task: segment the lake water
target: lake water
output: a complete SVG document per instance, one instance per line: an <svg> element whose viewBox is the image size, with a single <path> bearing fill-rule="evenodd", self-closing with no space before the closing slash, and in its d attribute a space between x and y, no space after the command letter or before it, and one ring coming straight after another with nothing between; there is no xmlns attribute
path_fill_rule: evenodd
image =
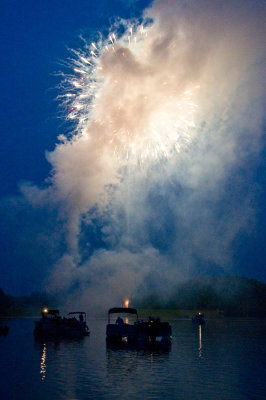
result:
<svg viewBox="0 0 266 400"><path fill-rule="evenodd" d="M266 399L266 321L256 320L209 320L202 328L192 325L191 320L169 320L172 326L173 336L171 347L142 348L138 347L108 347L105 340L105 319L90 319L88 323L92 334L82 340L66 340L58 342L47 341L37 342L33 336L33 319L10 319L5 322L11 327L8 336L0 336L0 397L4 400L66 399L71 400L96 399L131 399L228 400L253 400Z"/></svg>

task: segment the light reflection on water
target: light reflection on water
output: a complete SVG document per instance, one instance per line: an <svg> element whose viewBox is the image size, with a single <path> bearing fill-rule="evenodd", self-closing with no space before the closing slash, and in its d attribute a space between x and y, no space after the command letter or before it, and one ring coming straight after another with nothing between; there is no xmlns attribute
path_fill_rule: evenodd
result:
<svg viewBox="0 0 266 400"><path fill-rule="evenodd" d="M199 358L203 357L202 356L202 325L199 325L199 349L198 348L199 352Z"/></svg>
<svg viewBox="0 0 266 400"><path fill-rule="evenodd" d="M46 369L46 345L45 342L42 346L42 352L40 368L41 380L44 380L45 379Z"/></svg>
<svg viewBox="0 0 266 400"><path fill-rule="evenodd" d="M120 345L107 344L105 340L105 320L89 320L91 336L81 340L35 341L33 337L33 321L29 319L15 319L8 321L10 332L7 337L0 337L0 366L1 398L17 400L55 399L80 400L94 399L98 400L125 399L149 399L210 400L214 399L225 400L265 400L266 386L265 380L266 338L266 321L243 321L225 320L209 321L203 326L195 326L188 320L172 320L173 340L171 346L136 346L124 343Z"/></svg>

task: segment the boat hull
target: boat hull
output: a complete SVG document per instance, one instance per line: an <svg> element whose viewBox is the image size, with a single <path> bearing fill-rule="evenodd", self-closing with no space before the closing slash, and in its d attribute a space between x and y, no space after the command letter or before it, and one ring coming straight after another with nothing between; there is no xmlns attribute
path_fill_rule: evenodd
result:
<svg viewBox="0 0 266 400"><path fill-rule="evenodd" d="M40 321L35 321L35 328L34 333L35 337L71 337L80 338L89 335L89 330L86 324L82 324L78 322L72 325L67 322L61 321L57 322L45 321L46 322Z"/></svg>
<svg viewBox="0 0 266 400"><path fill-rule="evenodd" d="M143 342L166 341L170 341L172 333L171 327L167 322L150 324L142 322L144 323L137 323L133 325L127 324L108 324L106 327L106 337L107 341L121 341L125 339L130 342L134 341Z"/></svg>

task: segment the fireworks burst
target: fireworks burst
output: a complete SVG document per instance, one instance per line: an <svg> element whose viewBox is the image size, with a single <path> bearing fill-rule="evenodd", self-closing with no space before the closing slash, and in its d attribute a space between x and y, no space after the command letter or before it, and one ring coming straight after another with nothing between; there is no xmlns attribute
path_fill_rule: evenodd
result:
<svg viewBox="0 0 266 400"><path fill-rule="evenodd" d="M181 75L177 86L176 78L163 73L162 69L153 58L152 49L150 38L153 34L152 27L145 29L142 24L136 28L130 27L120 38L111 32L107 40L102 40L96 43L86 44L83 51L72 51L75 57L71 60L73 73L64 79L64 85L65 93L60 96L67 111L67 119L76 121L75 136L91 139L108 148L120 161L135 164L141 164L147 160L156 160L170 157L172 153L180 152L192 142L195 130L195 116L198 107L195 98L199 88L197 84L190 82L183 83ZM172 42L166 46L167 52L172 53L177 51L177 44Z"/></svg>

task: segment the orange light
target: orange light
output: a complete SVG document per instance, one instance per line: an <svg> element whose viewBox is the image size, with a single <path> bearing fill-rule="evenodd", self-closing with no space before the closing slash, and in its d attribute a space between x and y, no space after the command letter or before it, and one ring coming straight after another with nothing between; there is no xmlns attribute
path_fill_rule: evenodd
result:
<svg viewBox="0 0 266 400"><path fill-rule="evenodd" d="M47 307L46 309L45 307L43 310L44 313L47 313L48 311Z"/></svg>
<svg viewBox="0 0 266 400"><path fill-rule="evenodd" d="M124 302L125 309L126 308L130 307L129 306L129 301L127 298Z"/></svg>

